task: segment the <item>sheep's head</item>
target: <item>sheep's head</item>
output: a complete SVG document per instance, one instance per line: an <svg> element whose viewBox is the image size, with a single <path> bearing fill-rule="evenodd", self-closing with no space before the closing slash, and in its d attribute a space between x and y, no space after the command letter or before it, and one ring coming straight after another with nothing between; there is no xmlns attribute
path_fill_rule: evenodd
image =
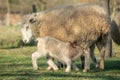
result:
<svg viewBox="0 0 120 80"><path fill-rule="evenodd" d="M23 19L20 25L22 35L23 41L24 43L28 43L32 40L33 36L31 28L31 24L36 22L35 21L34 15L36 14L29 14L24 16L23 15Z"/></svg>

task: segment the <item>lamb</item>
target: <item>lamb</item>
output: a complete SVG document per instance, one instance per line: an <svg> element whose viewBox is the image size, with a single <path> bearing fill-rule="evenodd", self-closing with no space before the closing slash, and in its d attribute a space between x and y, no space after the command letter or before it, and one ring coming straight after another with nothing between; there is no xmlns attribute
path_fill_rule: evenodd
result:
<svg viewBox="0 0 120 80"><path fill-rule="evenodd" d="M50 56L57 59L59 61L66 64L67 66L66 70L64 71L66 72L70 72L72 62L78 57L81 55L83 55L82 49L78 46L73 46L69 43L67 42L63 42L57 39L50 37L46 36L48 37L38 38L37 51L32 54L32 60L33 66L35 70L39 68L38 67L36 61L38 58L45 56ZM47 62L54 70L58 70L58 68L54 63L52 60L48 60ZM78 70L77 66L74 64L73 65L75 70Z"/></svg>
<svg viewBox="0 0 120 80"><path fill-rule="evenodd" d="M68 42L72 43L76 42L79 46L82 46L83 50L85 50L84 55L85 53L85 69L89 69L88 66L89 62L88 64L90 53L92 51L93 51L92 49L95 44L96 44L99 46L101 54L100 69L104 69L104 64L105 46L107 42L108 36L108 35L110 32L110 22L106 13L104 10L104 9L97 5L91 5L87 4L81 5L76 5L72 4L74 5L69 5L61 8L61 7L48 10L38 13L31 14L28 19L23 19L21 30L23 35L23 41L27 43L31 40L32 36L36 37L37 38L48 36L50 36L60 40L64 42Z"/></svg>

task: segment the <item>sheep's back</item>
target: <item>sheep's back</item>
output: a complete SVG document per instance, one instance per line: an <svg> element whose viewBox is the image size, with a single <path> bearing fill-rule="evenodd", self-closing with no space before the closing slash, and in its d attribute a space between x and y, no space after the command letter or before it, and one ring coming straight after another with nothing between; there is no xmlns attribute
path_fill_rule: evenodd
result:
<svg viewBox="0 0 120 80"><path fill-rule="evenodd" d="M39 29L39 33L40 31L39 37L50 36L54 37L60 40L70 42L78 41L81 42L85 41L89 42L93 42L97 41L97 39L101 36L107 35L109 32L109 26L110 28L108 17L104 11L104 9L103 9L98 6L94 5L95 6L89 5L81 5L83 6L72 7L68 7L52 10L47 12L47 11L41 15L39 17L42 23L41 27ZM101 12L99 11L102 10ZM98 9L100 10L97 10Z"/></svg>

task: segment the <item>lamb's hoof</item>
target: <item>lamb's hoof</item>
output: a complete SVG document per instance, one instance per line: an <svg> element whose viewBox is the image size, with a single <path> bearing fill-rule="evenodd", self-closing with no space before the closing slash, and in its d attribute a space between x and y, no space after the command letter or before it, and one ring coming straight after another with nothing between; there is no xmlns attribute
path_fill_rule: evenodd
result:
<svg viewBox="0 0 120 80"><path fill-rule="evenodd" d="M68 73L71 71L67 69L66 68L65 72Z"/></svg>
<svg viewBox="0 0 120 80"><path fill-rule="evenodd" d="M52 70L52 67L49 66L47 69L48 70Z"/></svg>
<svg viewBox="0 0 120 80"><path fill-rule="evenodd" d="M56 71L60 69L56 67L57 68L52 69Z"/></svg>
<svg viewBox="0 0 120 80"><path fill-rule="evenodd" d="M74 70L77 72L80 70L78 68Z"/></svg>

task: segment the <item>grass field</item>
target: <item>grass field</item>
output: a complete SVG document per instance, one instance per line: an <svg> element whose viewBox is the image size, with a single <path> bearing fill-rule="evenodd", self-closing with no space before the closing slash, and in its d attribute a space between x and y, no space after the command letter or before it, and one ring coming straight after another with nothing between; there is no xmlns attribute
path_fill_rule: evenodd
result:
<svg viewBox="0 0 120 80"><path fill-rule="evenodd" d="M87 73L83 73L81 69L80 70L79 72L72 71L69 73L65 73L63 69L56 71L48 71L46 70L47 66L45 58L42 58L38 60L38 62L40 69L36 71L33 70L31 60L31 55L36 49L36 47L28 47L9 49L0 49L0 80L120 80L120 48L117 46L114 47L116 52L116 57L114 57L110 59L106 60L105 66L105 70L103 71L99 71L95 69L93 64L91 62L91 70ZM80 65L80 61L79 58L76 62L79 67ZM97 50L96 52L98 53Z"/></svg>

